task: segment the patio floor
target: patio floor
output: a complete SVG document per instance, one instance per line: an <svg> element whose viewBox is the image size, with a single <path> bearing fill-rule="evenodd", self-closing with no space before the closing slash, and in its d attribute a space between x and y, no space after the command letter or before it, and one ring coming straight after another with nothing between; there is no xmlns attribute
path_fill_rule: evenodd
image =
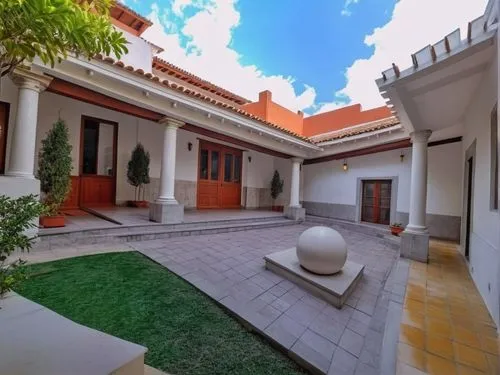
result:
<svg viewBox="0 0 500 375"><path fill-rule="evenodd" d="M342 309L336 309L284 279L265 269L263 255L295 246L298 237L310 224L303 225L183 238L137 242L130 245L169 269L200 289L283 348L293 357L322 373L337 374L378 374L378 370L390 292L384 290L385 283L398 254L397 250L382 239L338 228L348 244L350 260L366 265L364 276L357 288Z"/></svg>

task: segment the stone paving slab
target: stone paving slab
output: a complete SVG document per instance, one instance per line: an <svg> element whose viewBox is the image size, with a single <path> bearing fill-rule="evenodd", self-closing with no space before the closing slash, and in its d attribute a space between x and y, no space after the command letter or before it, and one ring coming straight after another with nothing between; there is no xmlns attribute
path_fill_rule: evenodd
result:
<svg viewBox="0 0 500 375"><path fill-rule="evenodd" d="M265 269L264 255L295 246L299 235L311 225L306 223L301 225L190 237L138 242L128 244L186 280L212 298L250 328L265 337L309 370L317 374L379 374L380 358L389 302L393 293L392 287L387 288L386 281L398 255L397 250L383 239L335 227L344 237L349 248L348 260L365 265L364 276L342 309L337 309L312 295L298 286Z"/></svg>

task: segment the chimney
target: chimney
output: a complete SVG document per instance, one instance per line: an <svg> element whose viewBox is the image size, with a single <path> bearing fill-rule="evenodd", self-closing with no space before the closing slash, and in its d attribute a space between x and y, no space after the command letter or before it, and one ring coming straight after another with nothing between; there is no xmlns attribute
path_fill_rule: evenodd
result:
<svg viewBox="0 0 500 375"><path fill-rule="evenodd" d="M272 98L272 94L271 91L267 90L266 90L259 93L259 102L271 102Z"/></svg>

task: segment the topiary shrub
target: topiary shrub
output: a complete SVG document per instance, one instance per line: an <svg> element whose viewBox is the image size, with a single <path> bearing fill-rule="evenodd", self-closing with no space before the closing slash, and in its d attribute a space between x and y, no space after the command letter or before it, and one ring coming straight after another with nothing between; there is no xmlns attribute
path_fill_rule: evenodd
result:
<svg viewBox="0 0 500 375"><path fill-rule="evenodd" d="M275 171L271 182L271 196L273 200L273 201L277 199L279 195L283 192L283 188L284 182L281 178L279 173L276 169Z"/></svg>
<svg viewBox="0 0 500 375"><path fill-rule="evenodd" d="M69 193L71 188L71 180L70 176L72 168L72 164L71 153L72 147L69 141L69 134L68 129L63 120L59 119L47 133L46 138L42 140L42 146L39 155L39 164L37 177L40 181L40 186L42 193L42 200L48 208L48 215L57 215L61 205L63 204Z"/></svg>
<svg viewBox="0 0 500 375"><path fill-rule="evenodd" d="M136 202L140 200L142 189L142 199L144 202L144 191L145 193L144 185L149 184L150 182L149 172L150 170L149 166L150 162L150 154L146 151L141 143L138 143L132 152L130 161L128 162L127 175L127 179L130 185L134 186L135 189L134 196Z"/></svg>

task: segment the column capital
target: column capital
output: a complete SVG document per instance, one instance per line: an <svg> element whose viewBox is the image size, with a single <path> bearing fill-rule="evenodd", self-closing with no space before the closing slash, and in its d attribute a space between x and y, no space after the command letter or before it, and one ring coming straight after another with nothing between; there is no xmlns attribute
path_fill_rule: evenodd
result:
<svg viewBox="0 0 500 375"><path fill-rule="evenodd" d="M432 133L432 131L430 130L420 130L422 131L417 131L410 133L411 141L412 143L415 142L419 143L418 142L422 143L423 142L427 142L430 137Z"/></svg>
<svg viewBox="0 0 500 375"><path fill-rule="evenodd" d="M292 162L293 163L299 163L299 164L303 163L304 159L302 158L297 157L293 157L290 159Z"/></svg>
<svg viewBox="0 0 500 375"><path fill-rule="evenodd" d="M181 127L185 125L185 122L179 121L181 120L174 119L170 117L164 117L158 121L159 123L167 126L168 127L177 128Z"/></svg>
<svg viewBox="0 0 500 375"><path fill-rule="evenodd" d="M12 80L19 88L23 88L35 91L39 93L45 90L50 84L53 78L40 73L35 72L29 69L22 67L17 67L10 75Z"/></svg>

